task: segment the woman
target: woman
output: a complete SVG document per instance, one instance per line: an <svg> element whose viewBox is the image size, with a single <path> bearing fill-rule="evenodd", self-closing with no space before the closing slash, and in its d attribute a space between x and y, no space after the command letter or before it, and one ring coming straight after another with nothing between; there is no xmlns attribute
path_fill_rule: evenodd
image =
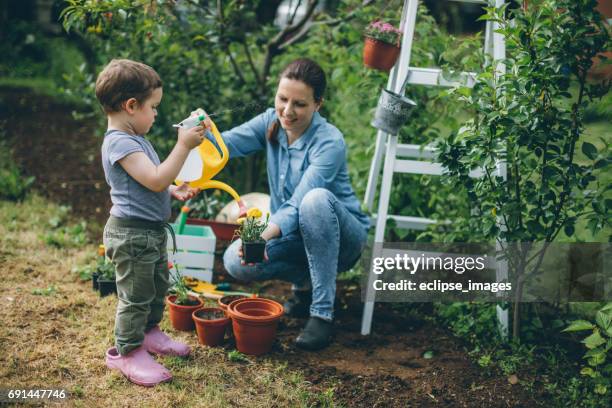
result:
<svg viewBox="0 0 612 408"><path fill-rule="evenodd" d="M350 183L346 162L346 148L342 133L319 114L326 85L325 73L317 63L308 59L299 59L292 62L282 71L275 98L275 109L271 108L247 122L221 134L230 152L230 158L244 156L262 149L266 150L268 179L271 198L271 216L269 225L262 235L266 242L266 260L255 265L245 265L242 261L241 241L236 239L224 253L224 264L230 275L242 281L280 279L293 283L293 296L285 304L285 313L292 316L310 316L305 328L296 340L297 346L310 350L325 348L331 340L337 272L349 269L357 262L366 243L369 219L362 211Z"/></svg>

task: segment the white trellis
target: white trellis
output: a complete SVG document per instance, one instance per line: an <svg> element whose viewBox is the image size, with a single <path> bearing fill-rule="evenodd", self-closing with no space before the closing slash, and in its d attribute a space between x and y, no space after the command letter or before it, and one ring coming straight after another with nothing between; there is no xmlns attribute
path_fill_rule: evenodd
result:
<svg viewBox="0 0 612 408"><path fill-rule="evenodd" d="M391 135L378 129L374 155L370 169L364 201L368 209L372 211L381 165L383 169L377 213L372 217L375 224L374 243L383 243L386 223L387 219L393 219L399 228L419 230L423 230L436 221L431 219L414 216L404 216L387 214L393 177L393 173L439 175L444 172L443 166L435 162L436 152L433 147L408 144L399 144L397 135ZM443 78L441 69L416 67L410 66L410 58L417 16L418 0L404 0L402 11L400 27L403 32L403 39L399 59L391 71L386 88L404 96L406 85L434 86L449 87L456 84ZM487 21L486 25L484 49L494 63L505 58L505 40L501 34L495 32L499 27L497 22ZM375 292L373 288L374 275L370 270L362 320L361 334L366 335L370 333L375 301ZM502 334L507 336L508 326L508 312L497 306L497 314ZM507 279L507 263L502 261L497 263L496 272L497 281ZM470 87L474 85L475 73L463 72L458 80ZM498 162L496 175L506 178L506 162ZM489 5L485 0L455 0L467 3L478 3ZM506 70L501 62L496 68L498 76ZM505 0L494 0L495 7L501 7ZM471 173L471 177L478 177L482 172L478 170Z"/></svg>

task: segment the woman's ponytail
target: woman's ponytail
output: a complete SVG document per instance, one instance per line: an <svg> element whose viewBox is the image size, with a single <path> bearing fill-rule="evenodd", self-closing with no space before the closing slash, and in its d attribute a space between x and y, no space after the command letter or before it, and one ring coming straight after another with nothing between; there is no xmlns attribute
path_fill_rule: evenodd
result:
<svg viewBox="0 0 612 408"><path fill-rule="evenodd" d="M278 143L278 134L280 126L280 122L279 119L277 119L273 121L273 122L267 130L267 138L269 142L274 144Z"/></svg>

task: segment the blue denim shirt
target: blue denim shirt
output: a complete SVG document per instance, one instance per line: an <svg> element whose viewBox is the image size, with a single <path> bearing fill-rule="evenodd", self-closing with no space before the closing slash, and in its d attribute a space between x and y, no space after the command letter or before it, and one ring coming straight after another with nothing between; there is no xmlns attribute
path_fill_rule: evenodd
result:
<svg viewBox="0 0 612 408"><path fill-rule="evenodd" d="M283 237L298 229L298 208L306 193L315 188L324 188L332 192L348 211L356 217L367 231L370 224L369 218L360 210L360 204L352 188L347 170L345 142L342 133L317 112L314 113L310 127L289 147L286 132L280 126L278 134L278 143L269 142L266 137L267 130L277 117L275 110L271 108L247 122L228 131L222 132L222 137L228 148L231 158L244 156L265 148L267 157L267 170L271 201L271 221L279 226Z"/></svg>

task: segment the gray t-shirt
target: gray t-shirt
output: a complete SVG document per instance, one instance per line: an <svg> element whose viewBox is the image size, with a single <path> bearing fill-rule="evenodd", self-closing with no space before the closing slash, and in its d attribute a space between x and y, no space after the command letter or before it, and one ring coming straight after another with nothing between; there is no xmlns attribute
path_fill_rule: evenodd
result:
<svg viewBox="0 0 612 408"><path fill-rule="evenodd" d="M106 180L110 187L111 200L113 205L109 213L119 218L135 218L153 221L165 221L169 219L171 210L170 203L170 194L168 189L161 192L155 192L142 185L130 176L117 161L134 152L144 152L155 165L160 165L160 160L151 143L142 136L136 136L117 130L108 130L105 135L101 150L102 156L102 162Z"/></svg>

